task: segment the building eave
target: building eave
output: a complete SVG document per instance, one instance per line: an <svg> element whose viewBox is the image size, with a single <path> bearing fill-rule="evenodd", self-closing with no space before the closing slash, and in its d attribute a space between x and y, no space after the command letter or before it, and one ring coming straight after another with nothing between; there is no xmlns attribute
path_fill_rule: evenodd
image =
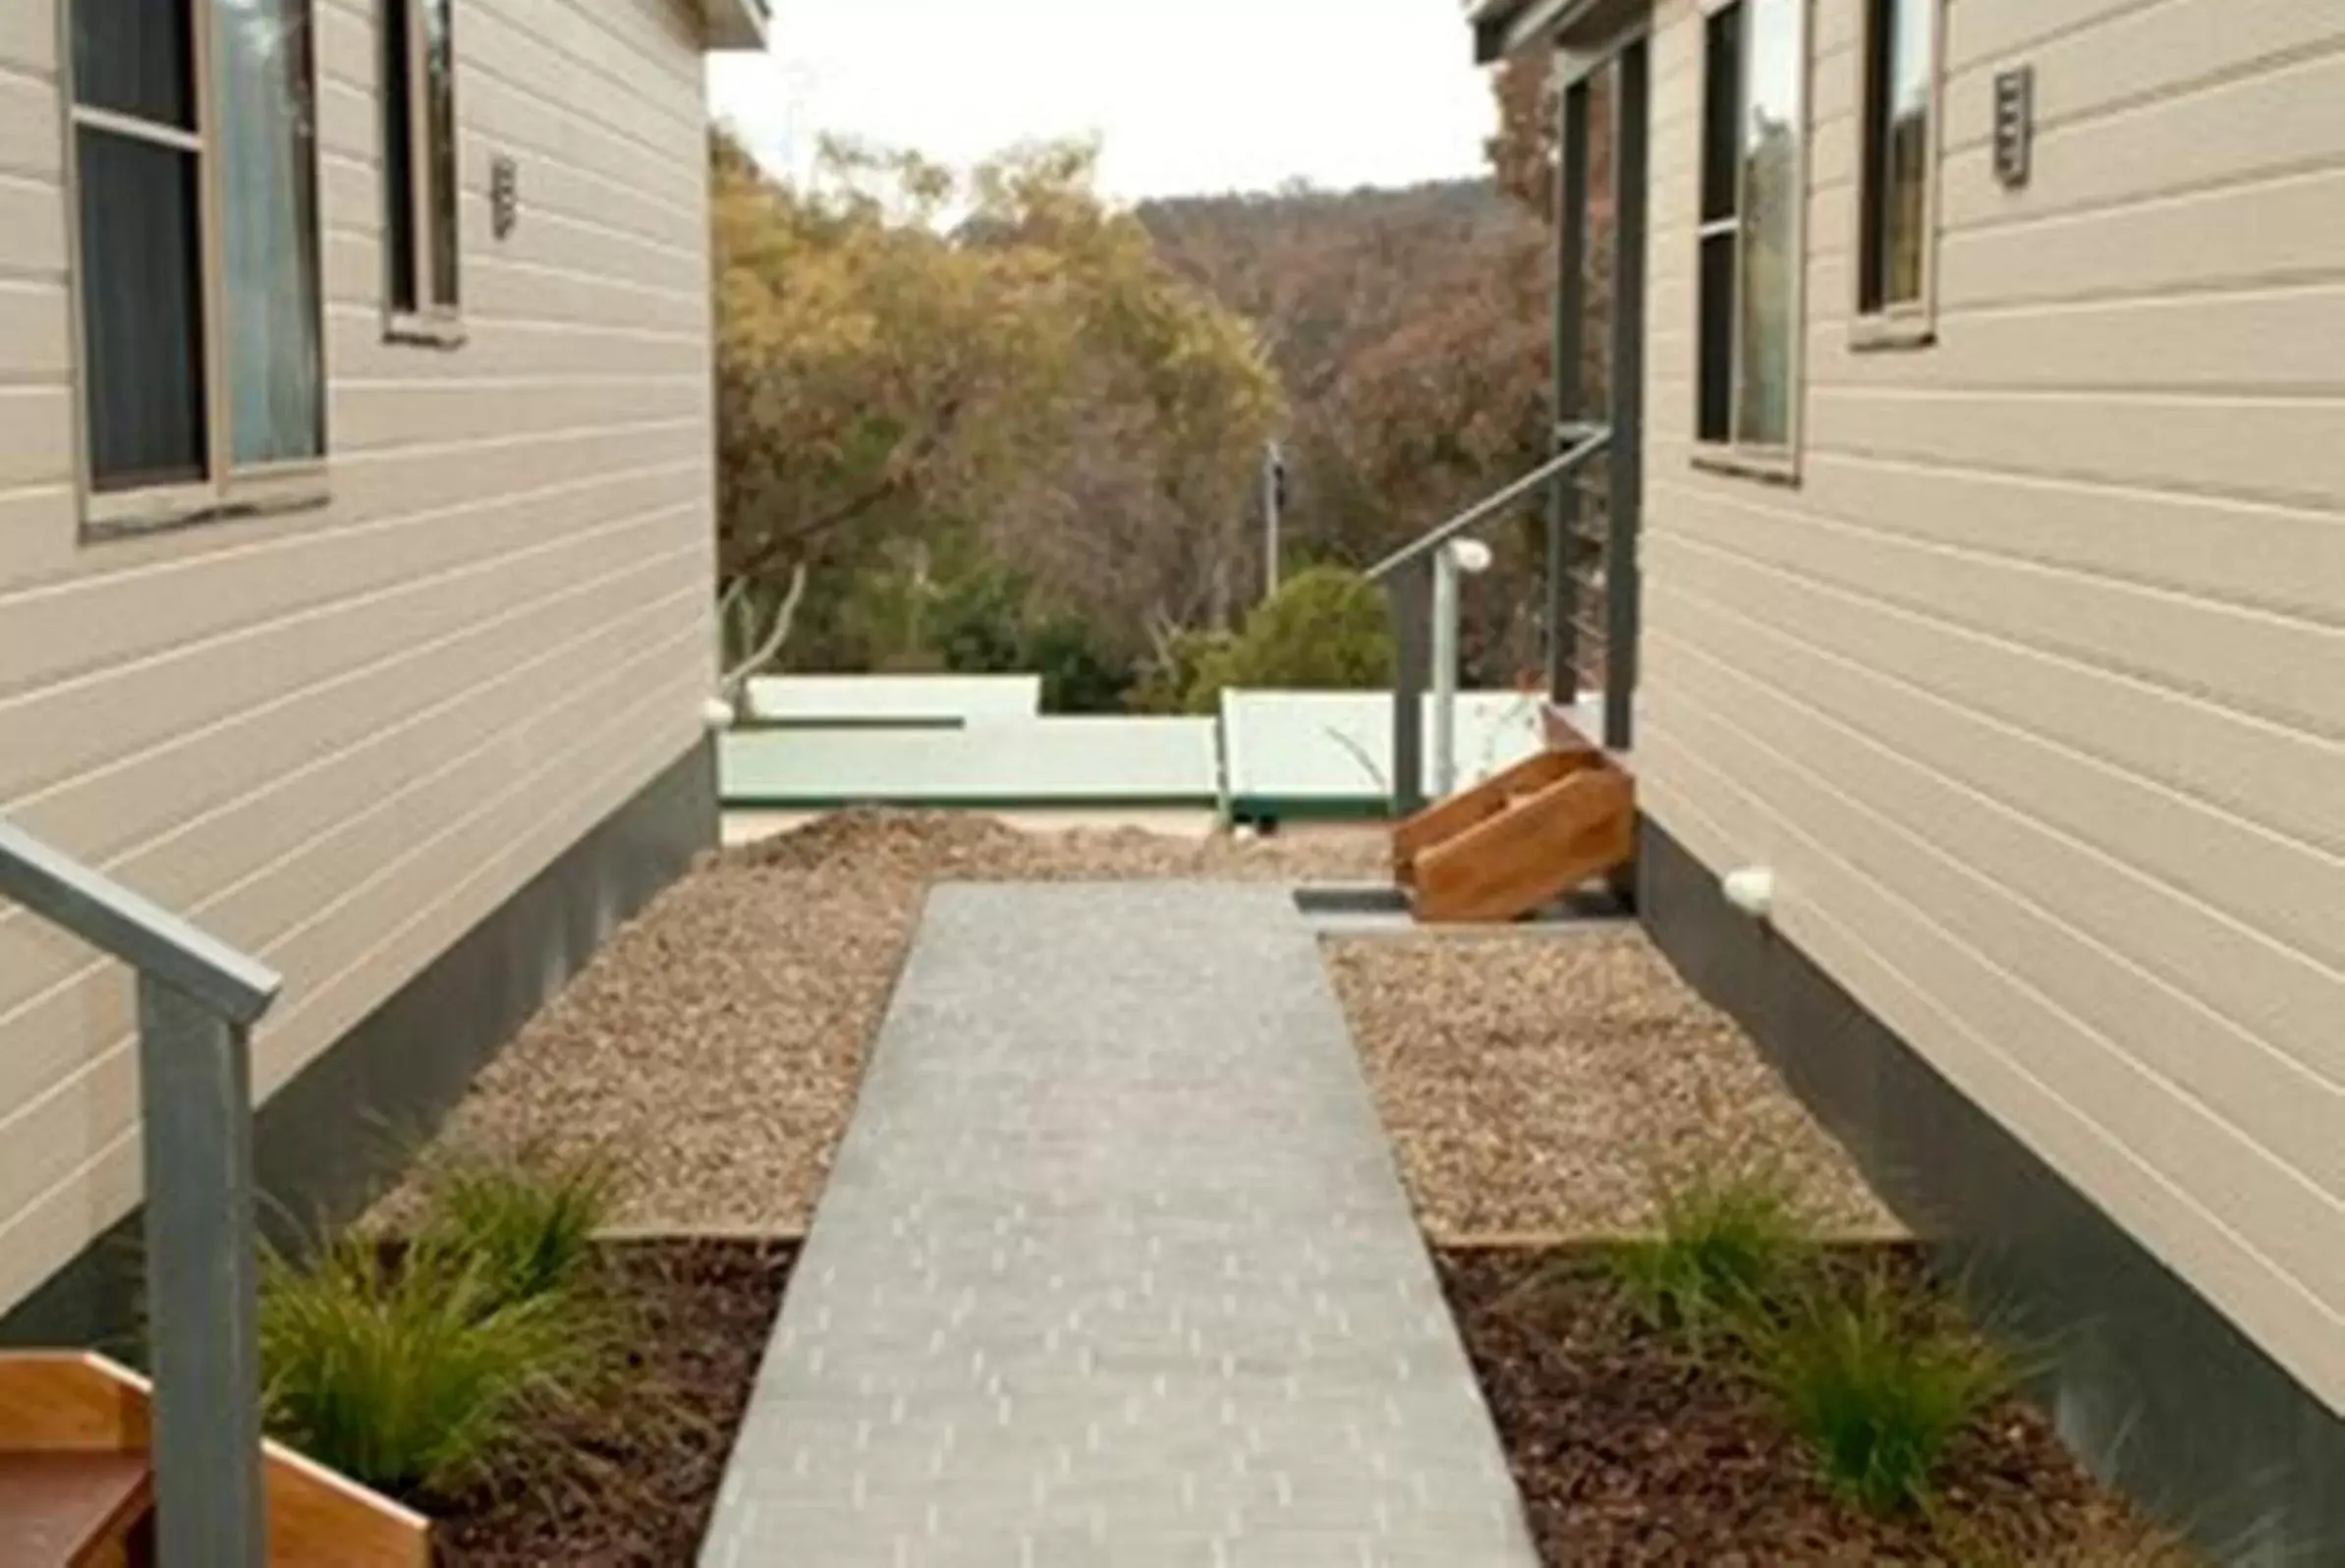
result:
<svg viewBox="0 0 2345 1568"><path fill-rule="evenodd" d="M1643 22L1649 14L1649 0L1468 0L1468 21L1473 30L1477 64L1490 64L1532 48L1587 47L1599 43Z"/></svg>

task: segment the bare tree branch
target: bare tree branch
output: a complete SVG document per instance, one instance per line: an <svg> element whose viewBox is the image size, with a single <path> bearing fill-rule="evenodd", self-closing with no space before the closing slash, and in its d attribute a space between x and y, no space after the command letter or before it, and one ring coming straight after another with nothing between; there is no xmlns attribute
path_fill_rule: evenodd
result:
<svg viewBox="0 0 2345 1568"><path fill-rule="evenodd" d="M803 561L795 567L789 588L765 637L756 648L725 675L720 683L720 695L739 708L745 703L750 680L769 665L789 639L810 579L810 568ZM748 580L736 579L736 586Z"/></svg>

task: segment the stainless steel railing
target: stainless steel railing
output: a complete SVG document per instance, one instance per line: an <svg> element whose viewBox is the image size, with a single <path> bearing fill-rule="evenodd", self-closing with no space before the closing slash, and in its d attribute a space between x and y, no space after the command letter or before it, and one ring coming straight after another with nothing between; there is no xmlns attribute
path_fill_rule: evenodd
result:
<svg viewBox="0 0 2345 1568"><path fill-rule="evenodd" d="M1548 485L1569 477L1607 448L1612 437L1608 427L1585 426L1574 428L1572 444L1544 464L1431 530L1369 568L1368 578L1385 585L1392 609L1396 639L1395 706L1390 780L1395 817L1409 815L1424 804L1424 697L1432 688L1438 762L1453 756L1458 667L1458 607L1455 559L1449 547ZM1440 766L1442 779L1450 777L1448 766Z"/></svg>
<svg viewBox="0 0 2345 1568"><path fill-rule="evenodd" d="M137 894L0 821L0 898L12 901L126 964L136 972L145 1201L146 1290L154 1398L150 1458L155 1473L157 1551L162 1568L262 1568L266 1545L262 1484L250 1032L281 990L280 977Z"/></svg>

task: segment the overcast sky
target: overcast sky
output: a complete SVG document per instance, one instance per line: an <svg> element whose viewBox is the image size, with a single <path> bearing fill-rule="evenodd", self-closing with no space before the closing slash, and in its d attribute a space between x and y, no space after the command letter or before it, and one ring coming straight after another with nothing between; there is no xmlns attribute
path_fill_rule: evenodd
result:
<svg viewBox="0 0 2345 1568"><path fill-rule="evenodd" d="M819 133L845 132L964 164L1022 140L1093 132L1105 138L1104 186L1119 197L1269 188L1301 176L1319 186L1390 185L1476 173L1494 115L1486 83L1473 67L1460 0L774 0L775 35L766 57L717 56L711 69L714 105L774 167L802 171Z"/></svg>

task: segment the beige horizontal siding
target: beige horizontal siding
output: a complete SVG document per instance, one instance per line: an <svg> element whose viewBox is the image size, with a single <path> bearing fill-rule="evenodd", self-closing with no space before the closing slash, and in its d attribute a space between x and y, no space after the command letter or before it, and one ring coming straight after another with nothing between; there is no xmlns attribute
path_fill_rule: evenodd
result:
<svg viewBox="0 0 2345 1568"><path fill-rule="evenodd" d="M1936 345L1879 354L1850 348L1858 85L1853 8L1815 7L1802 452L1795 485L1717 475L1694 467L1693 206L1699 149L1700 26L1691 0L1665 0L1656 44L1646 633L1638 762L1647 810L1711 867L1775 867L1779 926L1944 1073L2187 1277L2333 1407L2345 1401L2345 12L2282 0L1966 0L1951 7ZM1985 142L1993 74L2023 60L2038 71L2035 180L2018 194L1994 183Z"/></svg>
<svg viewBox="0 0 2345 1568"><path fill-rule="evenodd" d="M73 479L72 339L52 5L13 6L0 21L0 813L118 875L283 970L289 990L255 1044L258 1089L271 1092L695 742L710 675L712 447L702 91L697 27L682 0L479 0L458 13L466 344L453 352L384 343L375 7L362 0L319 0L320 148L331 502L321 510L99 544L81 543ZM0 1309L19 1299L136 1200L138 1144L130 980L120 971L15 910L0 910ZM503 242L488 229L489 159L500 152L517 160L521 223Z"/></svg>

